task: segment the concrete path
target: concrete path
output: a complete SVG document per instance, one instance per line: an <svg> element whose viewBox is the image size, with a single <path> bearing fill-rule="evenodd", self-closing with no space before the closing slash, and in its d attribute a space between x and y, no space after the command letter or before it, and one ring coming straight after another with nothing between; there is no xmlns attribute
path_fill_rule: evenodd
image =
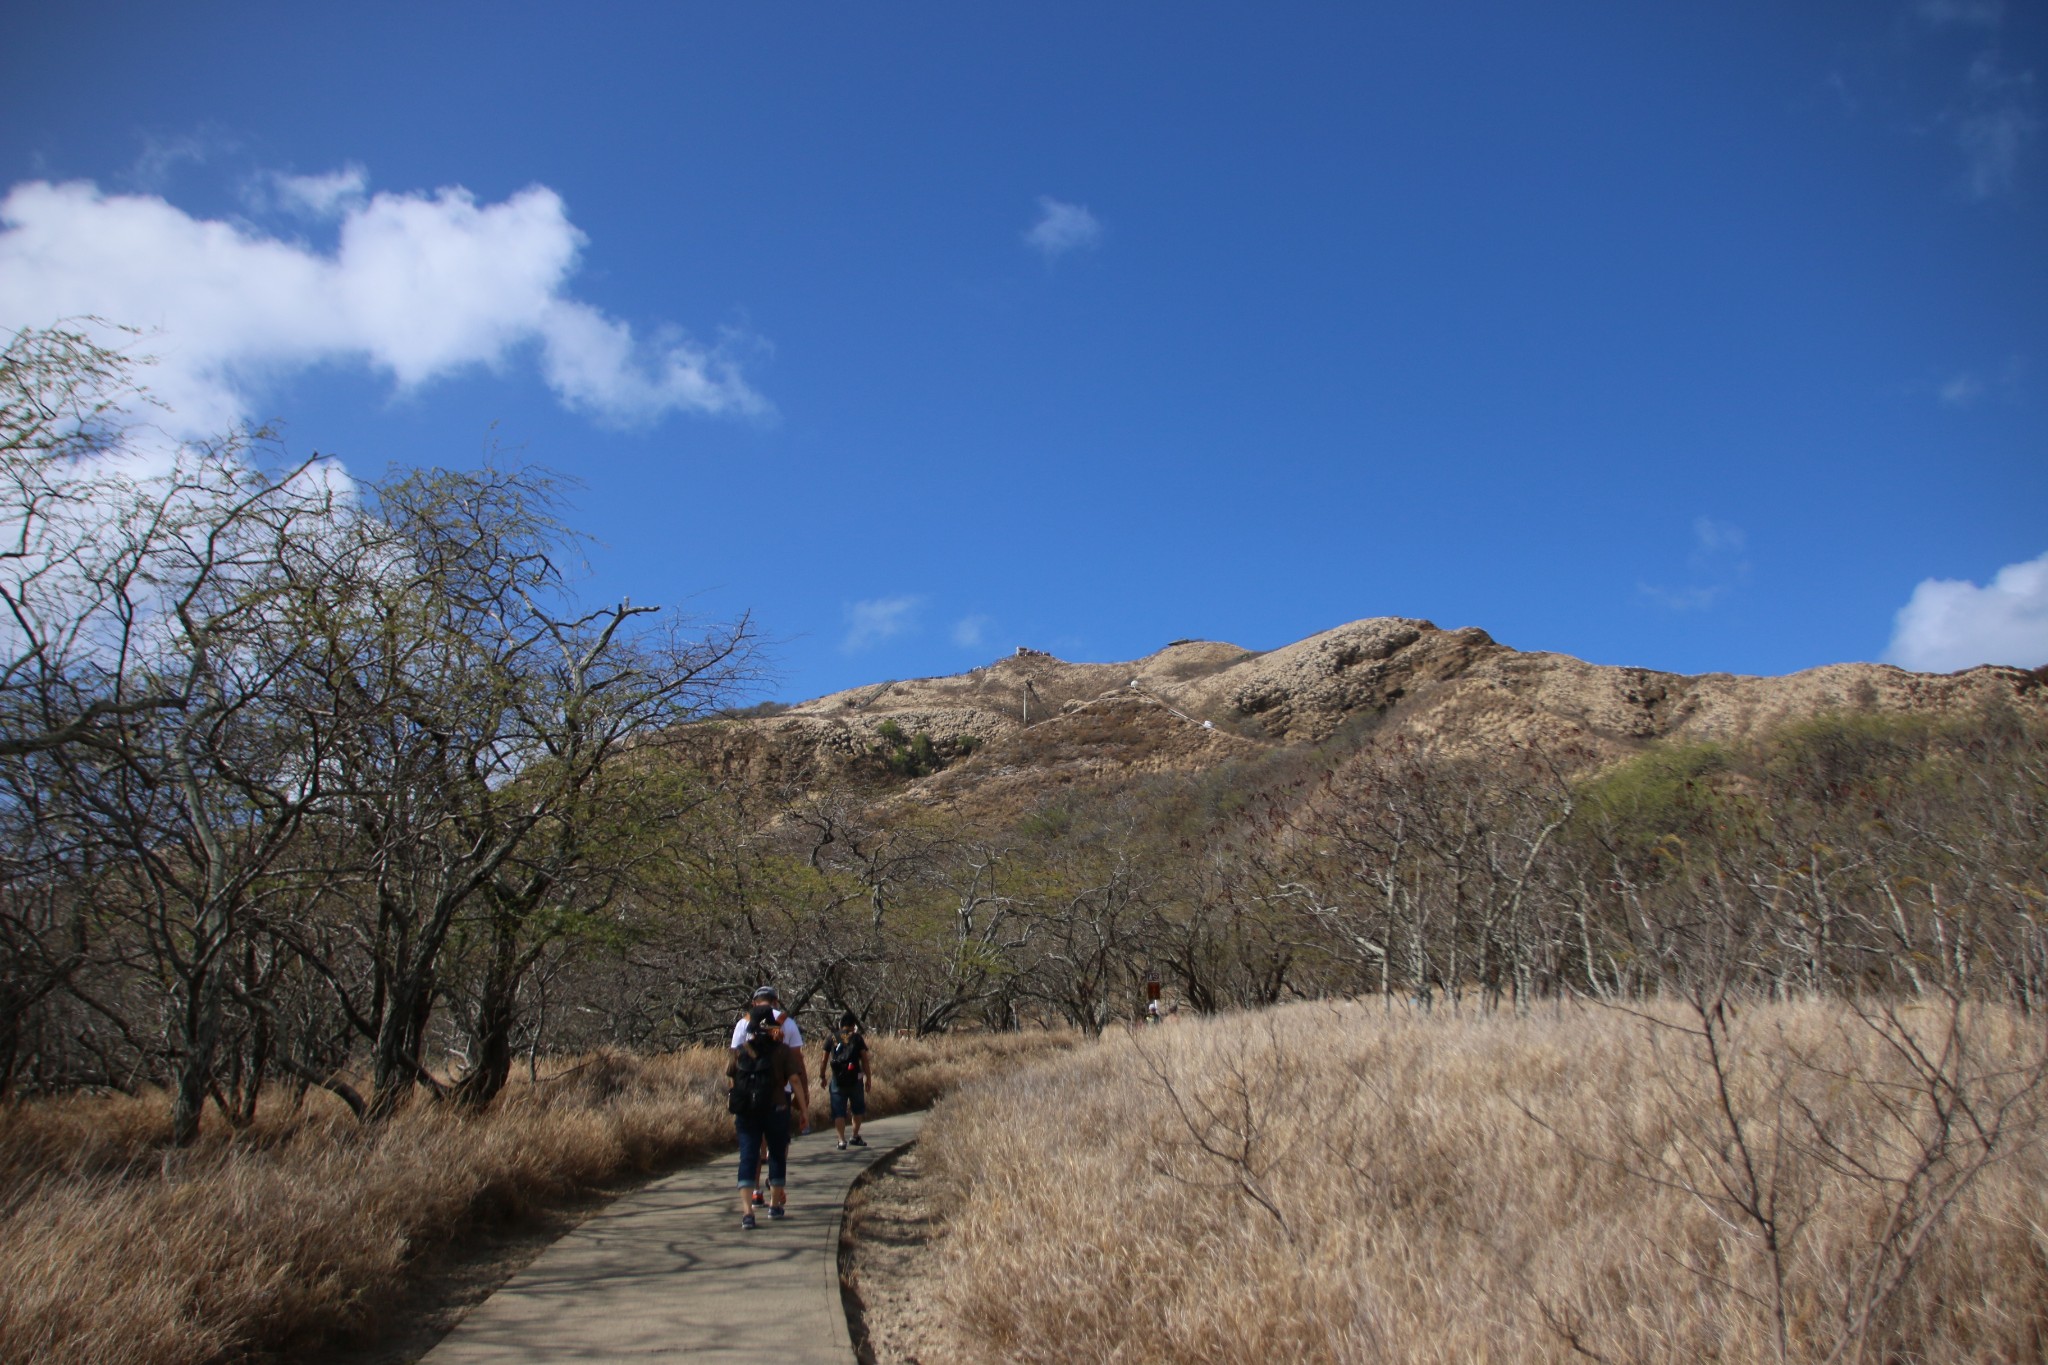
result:
<svg viewBox="0 0 2048 1365"><path fill-rule="evenodd" d="M852 1365L855 1360L840 1294L836 1249L849 1186L870 1163L913 1139L924 1115L911 1114L866 1124L867 1147L839 1152L829 1128L794 1141L790 1152L788 1217L779 1222L762 1217L757 1231L741 1230L733 1156L690 1167L626 1196L555 1244L470 1314L424 1358L425 1365L521 1365L557 1361L773 1362L778 1365Z"/></svg>

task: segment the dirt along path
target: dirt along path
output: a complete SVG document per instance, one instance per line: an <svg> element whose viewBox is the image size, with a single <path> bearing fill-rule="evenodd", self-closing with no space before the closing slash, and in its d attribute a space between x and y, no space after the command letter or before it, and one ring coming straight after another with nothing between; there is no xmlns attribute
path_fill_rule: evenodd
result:
<svg viewBox="0 0 2048 1365"><path fill-rule="evenodd" d="M860 1365L942 1365L969 1357L945 1328L936 1293L943 1287L940 1248L944 1232L941 1202L926 1174L919 1146L913 1142L875 1164L856 1184L846 1205L846 1228L840 1247L840 1274Z"/></svg>
<svg viewBox="0 0 2048 1365"><path fill-rule="evenodd" d="M869 1164L913 1139L924 1117L920 1112L867 1124L868 1147L839 1151L829 1129L800 1139L790 1149L789 1218L740 1229L732 1159L724 1156L677 1172L617 1200L558 1241L466 1317L424 1359L428 1365L533 1365L549 1361L687 1360L694 1362L776 1361L780 1365L851 1365L855 1358L841 1295L838 1252L847 1191Z"/></svg>

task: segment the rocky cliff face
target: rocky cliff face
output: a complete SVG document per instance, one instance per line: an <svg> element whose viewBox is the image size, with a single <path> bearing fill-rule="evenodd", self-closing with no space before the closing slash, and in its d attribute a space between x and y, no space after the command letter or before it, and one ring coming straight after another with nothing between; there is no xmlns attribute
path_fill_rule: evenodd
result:
<svg viewBox="0 0 2048 1365"><path fill-rule="evenodd" d="M1371 724L1454 752L1504 740L1569 746L1597 764L1659 739L1733 740L1799 717L1840 710L1946 715L2001 704L2048 716L2048 682L2042 672L1986 666L1951 675L1913 674L1887 665L1837 664L1781 677L1691 676L1592 664L1560 654L1517 651L1474 628L1445 631L1422 619L1378 618L1358 621L1263 654L1216 642L1180 641L1133 663L1074 664L1028 649L962 675L877 684L809 701L772 717L718 723L695 738L703 760L726 771L799 784L874 766L888 721L903 735L928 735L946 759L973 758L930 781L942 793L970 779L999 781L1022 770L1203 767L1278 744L1320 742L1348 723Z"/></svg>

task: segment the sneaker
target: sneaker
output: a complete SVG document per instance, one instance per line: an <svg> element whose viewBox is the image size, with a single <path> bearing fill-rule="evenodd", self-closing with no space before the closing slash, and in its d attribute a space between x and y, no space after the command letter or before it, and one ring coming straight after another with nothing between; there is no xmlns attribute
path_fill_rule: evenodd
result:
<svg viewBox="0 0 2048 1365"><path fill-rule="evenodd" d="M848 1144L852 1146L864 1146L868 1145L863 1138L856 1134L848 1140Z"/></svg>
<svg viewBox="0 0 2048 1365"><path fill-rule="evenodd" d="M847 1139L838 1139L837 1146L838 1150L843 1151L847 1149L848 1145Z"/></svg>
<svg viewBox="0 0 2048 1365"><path fill-rule="evenodd" d="M741 1223L742 1230L753 1230L757 1228L757 1221L754 1214L750 1212L743 1216Z"/></svg>
<svg viewBox="0 0 2048 1365"><path fill-rule="evenodd" d="M751 1191L751 1203L757 1207L766 1203L766 1199L764 1193L757 1188Z"/></svg>
<svg viewBox="0 0 2048 1365"><path fill-rule="evenodd" d="M769 1209L769 1217L774 1220L779 1220L784 1219L786 1215L784 1207L780 1206L771 1206Z"/></svg>

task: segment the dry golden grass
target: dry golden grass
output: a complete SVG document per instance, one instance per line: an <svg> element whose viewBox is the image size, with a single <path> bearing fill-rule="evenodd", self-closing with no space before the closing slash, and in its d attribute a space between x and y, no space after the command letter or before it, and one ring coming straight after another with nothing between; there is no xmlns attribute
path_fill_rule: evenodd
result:
<svg viewBox="0 0 2048 1365"><path fill-rule="evenodd" d="M1918 1242L1913 1270L1858 1332L1872 1258L1936 1120L1915 1098L1913 1072L1864 1020L1837 1005L1754 1006L1731 1022L1730 1098L1762 1189L1775 1199L1783 1290L1760 1228L1722 1197L1739 1164L1698 1039L1630 1014L1579 1007L1525 1019L1433 1016L1327 1004L1171 1026L1125 1036L944 1101L926 1128L920 1150L953 1206L939 1283L953 1349L964 1359L1028 1362L1510 1361L2041 1360L2048 1337L2048 1163L2038 1091L2022 1093L2043 1052L2040 1021L1987 1012L1968 1024L1976 1100L2016 1095L2000 1159L1981 1170ZM1940 1034L1937 1010L1906 1020L1923 1040ZM1964 1141L1931 1174L1955 1176L1972 1149Z"/></svg>
<svg viewBox="0 0 2048 1365"><path fill-rule="evenodd" d="M438 1105L417 1104L380 1128L366 1129L318 1094L295 1114L280 1099L253 1128L233 1135L210 1127L197 1147L178 1152L165 1148L168 1104L162 1097L71 1099L0 1108L0 1359L20 1363L93 1361L103 1365L173 1365L271 1351L373 1327L373 1305L431 1248L457 1240L481 1222L518 1216L619 1178L730 1149L733 1131L723 1103L723 1051L706 1049L648 1058L603 1053L563 1065L534 1085L515 1083L485 1115L468 1116ZM869 1111L876 1116L923 1107L948 1089L1072 1042L1067 1035L1026 1034L880 1042Z"/></svg>

